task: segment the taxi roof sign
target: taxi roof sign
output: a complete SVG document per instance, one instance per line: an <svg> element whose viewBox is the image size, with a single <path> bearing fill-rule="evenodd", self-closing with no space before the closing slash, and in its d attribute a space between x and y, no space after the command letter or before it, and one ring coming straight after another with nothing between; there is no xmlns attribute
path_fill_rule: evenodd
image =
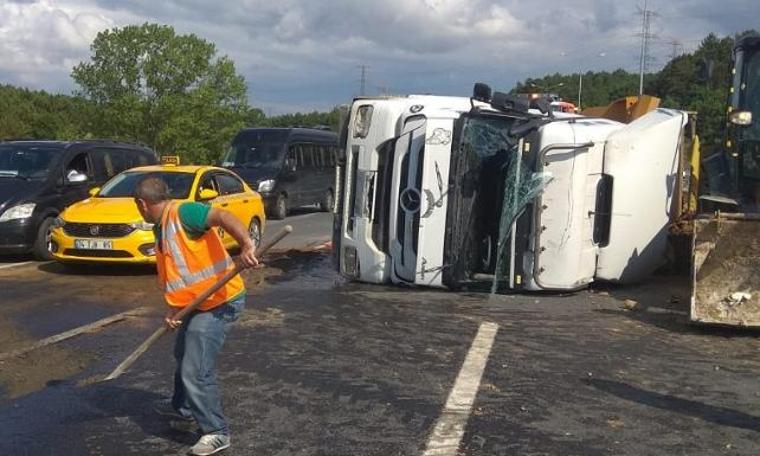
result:
<svg viewBox="0 0 760 456"><path fill-rule="evenodd" d="M175 155L174 156L170 155L165 155L160 157L161 164L165 166L179 166L180 164L180 157Z"/></svg>

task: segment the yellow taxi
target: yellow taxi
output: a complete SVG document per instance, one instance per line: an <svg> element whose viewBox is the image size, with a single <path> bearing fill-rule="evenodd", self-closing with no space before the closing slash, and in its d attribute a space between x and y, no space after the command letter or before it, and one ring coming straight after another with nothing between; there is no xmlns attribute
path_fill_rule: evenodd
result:
<svg viewBox="0 0 760 456"><path fill-rule="evenodd" d="M161 178L167 183L171 198L175 200L200 202L232 212L249 230L249 234L255 244L259 243L264 229L265 215L261 196L250 188L235 174L225 169L208 166L186 166L165 165L133 168L116 175L102 187L90 190L91 197L67 207L54 222L50 248L55 259L68 262L155 263L155 240L152 225L143 220L133 200L134 191L139 181L148 176ZM227 249L236 247L237 243L232 236L219 229L219 233Z"/></svg>

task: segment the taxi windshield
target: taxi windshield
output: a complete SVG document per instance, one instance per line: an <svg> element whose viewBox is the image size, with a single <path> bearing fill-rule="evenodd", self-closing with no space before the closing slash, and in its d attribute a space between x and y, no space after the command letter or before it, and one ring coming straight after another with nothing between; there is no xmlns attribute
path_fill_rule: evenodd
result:
<svg viewBox="0 0 760 456"><path fill-rule="evenodd" d="M173 199L187 199L189 195L195 175L194 173L178 172L125 172L116 176L103 186L96 197L112 198L125 197L134 197L135 191L138 184L142 179L150 177L157 177L163 180L167 185L169 189L169 196Z"/></svg>

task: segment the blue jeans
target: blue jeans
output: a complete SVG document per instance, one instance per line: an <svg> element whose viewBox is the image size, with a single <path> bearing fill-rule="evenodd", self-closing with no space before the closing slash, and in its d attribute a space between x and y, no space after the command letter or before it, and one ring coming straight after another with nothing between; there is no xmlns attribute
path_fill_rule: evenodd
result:
<svg viewBox="0 0 760 456"><path fill-rule="evenodd" d="M244 296L210 310L195 312L185 319L178 331L175 342L174 354L177 364L174 379L174 392L172 404L182 415L194 417L203 434L229 434L229 429L222 411L220 391L216 376L216 358L224 342L231 323L238 319L245 305Z"/></svg>

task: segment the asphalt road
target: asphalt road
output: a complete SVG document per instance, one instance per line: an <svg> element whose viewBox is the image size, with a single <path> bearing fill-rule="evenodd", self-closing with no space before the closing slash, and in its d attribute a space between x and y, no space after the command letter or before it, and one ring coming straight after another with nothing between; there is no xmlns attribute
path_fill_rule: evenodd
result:
<svg viewBox="0 0 760 456"><path fill-rule="evenodd" d="M753 333L687 327L685 281L661 277L642 287L600 289L568 295L492 296L480 293L452 293L347 283L333 273L327 253L288 253L271 256L267 269L246 275L249 292L247 312L233 328L219 361L220 379L233 434L230 455L421 455L426 454L477 455L754 455L760 443L760 342ZM151 306L151 313L0 363L0 448L13 455L145 455L184 454L196 438L193 428L159 418L150 409L151 401L170 394L172 368L170 337L162 340L119 380L96 383L158 325L161 303L151 268L101 268L71 272L53 264L30 264L1 270L0 336L1 352L137 306ZM285 220L309 233L300 245L315 245L329 237L329 216L307 213ZM627 297L639 301L632 311L622 303ZM473 389L472 406L466 404L468 387Z"/></svg>

